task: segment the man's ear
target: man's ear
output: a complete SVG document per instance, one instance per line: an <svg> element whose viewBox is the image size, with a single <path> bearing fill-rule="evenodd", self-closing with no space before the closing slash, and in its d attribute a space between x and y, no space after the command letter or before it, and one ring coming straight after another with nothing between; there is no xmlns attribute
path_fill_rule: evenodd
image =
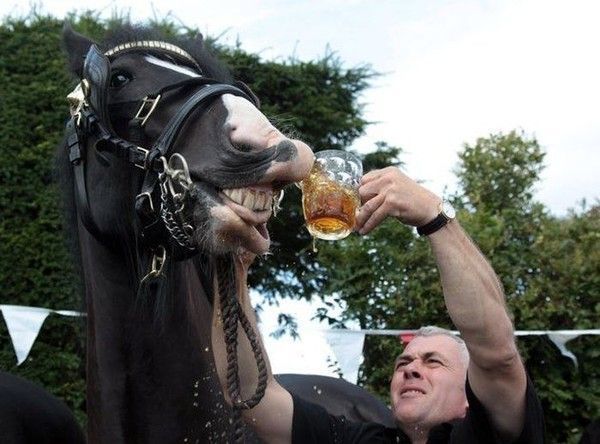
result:
<svg viewBox="0 0 600 444"><path fill-rule="evenodd" d="M89 49L95 42L80 34L73 30L69 23L65 23L63 27L62 40L63 49L66 53L70 71L78 77L81 78L82 76L84 61Z"/></svg>

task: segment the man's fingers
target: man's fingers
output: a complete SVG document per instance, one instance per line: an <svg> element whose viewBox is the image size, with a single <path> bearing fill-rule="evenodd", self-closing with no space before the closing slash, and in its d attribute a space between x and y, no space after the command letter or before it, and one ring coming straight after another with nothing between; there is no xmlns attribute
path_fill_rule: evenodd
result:
<svg viewBox="0 0 600 444"><path fill-rule="evenodd" d="M380 224L387 216L387 210L384 205L380 205L374 212L370 214L370 215L366 221L358 231L359 234L363 235L367 234Z"/></svg>
<svg viewBox="0 0 600 444"><path fill-rule="evenodd" d="M376 211L381 205L385 199L385 195L380 194L368 200L360 207L356 217L356 230L359 231L362 227L364 223L368 220L372 213Z"/></svg>
<svg viewBox="0 0 600 444"><path fill-rule="evenodd" d="M358 190L361 201L365 202L373 198L378 195L382 194L385 183L381 181L385 180L380 174L379 176L368 179L366 183L361 182L361 184Z"/></svg>
<svg viewBox="0 0 600 444"><path fill-rule="evenodd" d="M383 170L373 170L369 172L362 176L361 181L360 180L361 185L364 185L373 180L378 178L379 177L383 174Z"/></svg>

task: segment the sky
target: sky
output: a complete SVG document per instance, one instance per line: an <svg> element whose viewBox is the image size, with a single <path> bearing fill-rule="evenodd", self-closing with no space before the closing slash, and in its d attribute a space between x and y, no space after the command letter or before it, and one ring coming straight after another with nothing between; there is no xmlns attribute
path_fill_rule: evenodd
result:
<svg viewBox="0 0 600 444"><path fill-rule="evenodd" d="M513 0L491 1L459 0L295 0L222 0L218 2L171 0L130 0L127 4L132 19L137 20L168 15L186 25L197 27L205 34L219 37L222 43L234 44L239 40L245 50L259 54L265 59L286 59L291 56L304 60L317 59L333 51L347 68L366 65L381 74L360 98L366 120L373 123L351 148L363 152L370 151L379 140L404 149L405 172L439 194L457 188L453 171L458 161L457 153L465 143L472 144L480 137L516 129L536 138L546 152L545 169L535 195L555 215L564 215L584 198L593 204L600 196L600 60L598 56L600 1ZM46 0L37 7L60 18L69 11L93 9L109 17L120 6L121 2L97 0ZM32 5L12 0L4 0L0 5L0 15L27 13ZM306 308L291 306L303 319ZM265 325L270 325L265 313Z"/></svg>

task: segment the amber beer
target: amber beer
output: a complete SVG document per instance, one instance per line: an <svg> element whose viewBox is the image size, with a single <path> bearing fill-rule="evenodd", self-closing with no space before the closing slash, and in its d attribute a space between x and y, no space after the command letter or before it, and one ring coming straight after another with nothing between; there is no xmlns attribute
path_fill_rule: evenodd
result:
<svg viewBox="0 0 600 444"><path fill-rule="evenodd" d="M315 237L328 240L336 240L346 238L352 231L355 224L355 214L360 202L357 189L362 169L361 163L354 155L338 150L330 150L317 153L315 164L308 178L302 181L301 186L303 193L302 203L304 215L308 231Z"/></svg>

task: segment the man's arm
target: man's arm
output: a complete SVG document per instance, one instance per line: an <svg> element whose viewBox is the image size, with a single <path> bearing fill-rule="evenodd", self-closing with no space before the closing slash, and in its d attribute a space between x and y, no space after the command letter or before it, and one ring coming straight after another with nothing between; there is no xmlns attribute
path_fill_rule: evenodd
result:
<svg viewBox="0 0 600 444"><path fill-rule="evenodd" d="M518 437L523 427L525 411L526 374L514 340L513 327L506 310L503 291L499 282L490 265L457 223L453 221L444 228L429 236L432 247L440 272L445 301L449 314L465 341L470 355L468 375L472 390L488 411L493 424L503 438L514 439Z"/></svg>
<svg viewBox="0 0 600 444"><path fill-rule="evenodd" d="M440 271L446 307L451 318L467 345L470 356L468 375L472 390L485 407L495 428L503 438L512 439L517 438L523 427L525 411L526 374L515 344L512 324L506 310L502 288L491 266L456 221L452 221L443 228L428 236ZM416 226L424 225L438 215L441 199L412 180L395 168L386 168L370 172L364 176L359 190L363 204L357 218L357 228L361 234L367 234L387 216L395 217L407 225Z"/></svg>
<svg viewBox="0 0 600 444"><path fill-rule="evenodd" d="M293 408L293 401L289 392L279 385L272 375L269 361L257 328L255 315L249 297L247 283L247 269L253 259L248 256L236 257L236 278L238 295L241 307L245 313L258 337L266 363L268 374L267 387L263 398L254 408L242 411L245 422L252 427L261 440L267 443L291 443ZM231 405L227 387L227 366L226 351L220 307L220 293L216 291L213 306L212 339L213 353L217 370L223 393L227 402ZM239 330L238 335L238 356L240 383L240 389L243 399L250 397L256 388L258 379L258 372L251 347L247 338Z"/></svg>

